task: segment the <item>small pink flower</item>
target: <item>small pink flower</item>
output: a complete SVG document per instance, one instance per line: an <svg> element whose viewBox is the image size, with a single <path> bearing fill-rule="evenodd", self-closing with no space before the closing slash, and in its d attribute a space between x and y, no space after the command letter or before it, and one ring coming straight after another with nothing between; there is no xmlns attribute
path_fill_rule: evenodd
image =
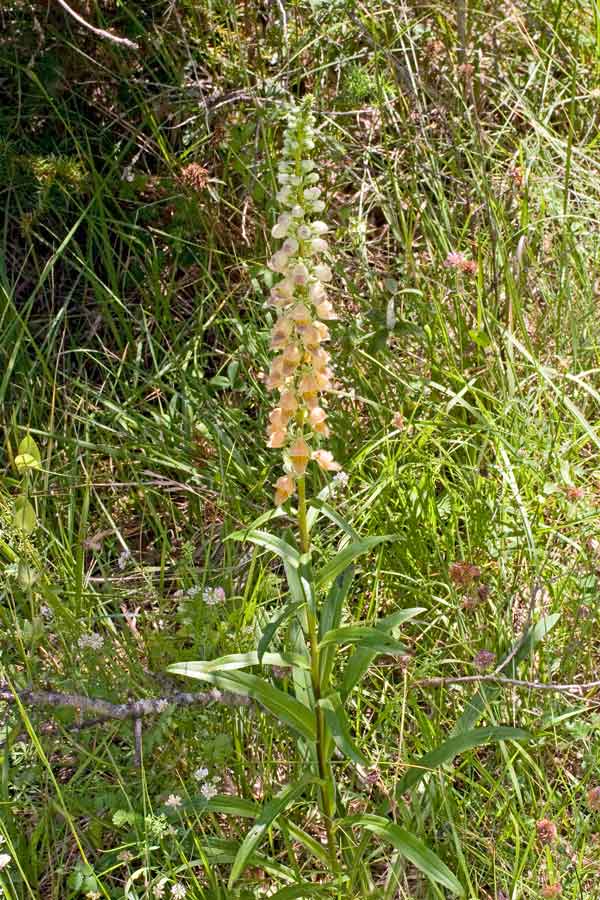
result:
<svg viewBox="0 0 600 900"><path fill-rule="evenodd" d="M463 253L454 251L449 253L444 262L444 266L448 268L454 268L471 275L475 274L477 270L477 265L475 261L467 259Z"/></svg>

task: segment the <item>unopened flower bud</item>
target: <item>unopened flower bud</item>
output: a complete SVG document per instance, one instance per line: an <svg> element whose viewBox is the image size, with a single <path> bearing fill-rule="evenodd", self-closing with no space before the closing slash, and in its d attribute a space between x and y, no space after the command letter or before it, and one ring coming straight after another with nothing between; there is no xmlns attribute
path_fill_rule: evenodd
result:
<svg viewBox="0 0 600 900"><path fill-rule="evenodd" d="M297 228L296 234L300 240L307 240L311 239L312 235L312 231L310 227L306 225L302 225Z"/></svg>
<svg viewBox="0 0 600 900"><path fill-rule="evenodd" d="M299 247L298 240L289 236L284 242L281 248L282 251L290 256L296 253Z"/></svg>

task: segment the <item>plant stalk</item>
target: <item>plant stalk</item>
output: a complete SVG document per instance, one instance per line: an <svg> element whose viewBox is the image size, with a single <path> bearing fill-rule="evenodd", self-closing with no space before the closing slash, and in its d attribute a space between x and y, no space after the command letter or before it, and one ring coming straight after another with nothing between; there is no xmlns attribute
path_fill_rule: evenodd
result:
<svg viewBox="0 0 600 900"><path fill-rule="evenodd" d="M340 871L333 821L335 813L335 803L326 785L333 785L333 777L330 763L327 754L326 739L327 741L326 726L323 711L318 704L322 692L320 654L318 639L318 623L314 605L308 603L307 608L308 641L310 649L311 678L315 707L316 733L316 746L318 770L322 785L320 789L320 806L326 831L328 850L333 872L338 875ZM310 538L308 528L305 477L298 478L297 488L298 492L298 520L301 552L305 554L310 552Z"/></svg>

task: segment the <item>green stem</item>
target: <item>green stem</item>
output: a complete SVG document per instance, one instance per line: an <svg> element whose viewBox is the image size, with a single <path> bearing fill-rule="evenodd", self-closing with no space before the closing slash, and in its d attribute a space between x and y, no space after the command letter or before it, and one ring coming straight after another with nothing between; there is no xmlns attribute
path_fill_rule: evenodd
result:
<svg viewBox="0 0 600 900"><path fill-rule="evenodd" d="M316 731L316 748L319 777L323 783L320 790L320 805L327 836L327 844L333 872L339 874L340 870L333 821L335 813L335 801L327 785L333 785L333 775L327 753L326 741L327 741L326 725L323 711L318 704L321 694L321 665L318 638L318 622L314 606L309 603L307 609L308 642L310 648L311 678L315 707ZM301 553L306 554L310 552L310 538L308 528L305 477L298 478L298 519Z"/></svg>
<svg viewBox="0 0 600 900"><path fill-rule="evenodd" d="M301 476L298 480L297 486L298 496L298 518L301 552L304 554L310 552L310 539L308 527L307 516L306 490L305 483L305 476Z"/></svg>

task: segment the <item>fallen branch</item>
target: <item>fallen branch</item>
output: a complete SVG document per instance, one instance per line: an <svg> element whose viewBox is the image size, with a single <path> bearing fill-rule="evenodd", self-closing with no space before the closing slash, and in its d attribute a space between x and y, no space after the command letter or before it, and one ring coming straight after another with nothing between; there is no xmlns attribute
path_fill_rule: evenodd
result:
<svg viewBox="0 0 600 900"><path fill-rule="evenodd" d="M138 50L140 45L126 38L118 36L106 30L95 27L74 10L63 0L57 0L61 7L80 24L101 38L109 40L114 43L126 46L132 49Z"/></svg>
<svg viewBox="0 0 600 900"><path fill-rule="evenodd" d="M76 694L30 689L14 692L4 688L0 690L0 702L12 704L20 703L24 706L31 707L73 708L83 712L96 713L96 718L89 721L89 725L95 725L107 720L136 720L164 712L170 706L182 707L200 705L206 705L211 702L219 702L229 706L248 705L251 701L244 697L219 691L214 689L207 692L179 692L158 698L139 699L126 703L115 704L105 700Z"/></svg>
<svg viewBox="0 0 600 900"><path fill-rule="evenodd" d="M511 678L494 674L482 675L475 675L452 677L437 677L415 681L414 685L420 687L434 687L458 684L479 683L484 682L501 684L529 689L567 693L579 693L600 687L600 680L577 683L551 683L524 680Z"/></svg>

